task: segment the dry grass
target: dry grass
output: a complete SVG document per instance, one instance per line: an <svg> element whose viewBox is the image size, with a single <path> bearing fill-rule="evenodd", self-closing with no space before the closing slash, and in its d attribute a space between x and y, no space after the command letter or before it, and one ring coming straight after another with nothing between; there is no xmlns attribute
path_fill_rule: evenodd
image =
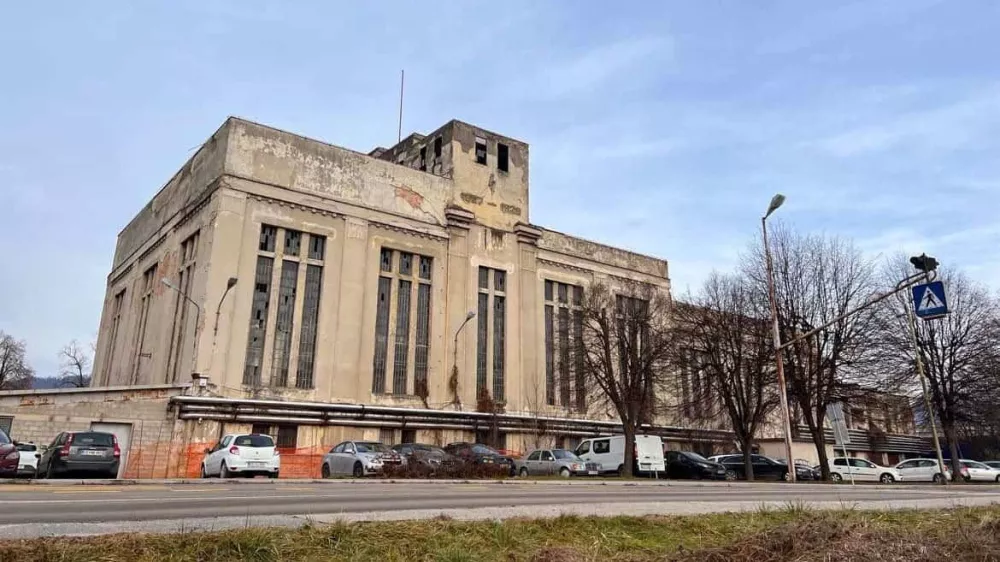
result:
<svg viewBox="0 0 1000 562"><path fill-rule="evenodd" d="M604 518L563 517L545 520L515 520L504 522L461 522L444 519L415 522L340 524L289 529L249 529L212 533L185 533L170 535L121 535L87 538L55 538L0 542L0 561L208 561L212 560L289 561L314 560L569 562L614 561L754 562L830 560L873 561L971 561L1000 560L1000 507L880 513L856 511L814 512L795 506L780 510L690 517Z"/></svg>

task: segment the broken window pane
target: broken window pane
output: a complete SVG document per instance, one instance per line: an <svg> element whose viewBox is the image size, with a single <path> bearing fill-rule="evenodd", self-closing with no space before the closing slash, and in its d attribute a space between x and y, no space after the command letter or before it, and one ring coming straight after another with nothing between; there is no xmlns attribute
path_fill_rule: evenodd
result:
<svg viewBox="0 0 1000 562"><path fill-rule="evenodd" d="M505 292L506 280L506 272L502 270L494 270L493 274L494 276L494 290L501 292Z"/></svg>
<svg viewBox="0 0 1000 562"><path fill-rule="evenodd" d="M307 265L302 316L302 324L300 331L299 356L296 377L296 388L313 388L315 357L315 348L319 310L319 304L322 281L322 265Z"/></svg>
<svg viewBox="0 0 1000 562"><path fill-rule="evenodd" d="M424 256L420 256L420 265L419 276L421 279L430 280L431 276L432 258Z"/></svg>
<svg viewBox="0 0 1000 562"><path fill-rule="evenodd" d="M498 142L497 147L497 169L504 172L509 172L509 149L507 145Z"/></svg>
<svg viewBox="0 0 1000 562"><path fill-rule="evenodd" d="M412 268L413 254L401 252L400 257L400 270L399 272L401 275L410 276L412 275Z"/></svg>
<svg viewBox="0 0 1000 562"><path fill-rule="evenodd" d="M430 296L431 285L422 283L418 286L415 360L415 380L424 383L426 387L428 368L429 336Z"/></svg>
<svg viewBox="0 0 1000 562"><path fill-rule="evenodd" d="M301 243L302 233L295 230L285 230L285 238L284 255L291 256L299 256Z"/></svg>
<svg viewBox="0 0 1000 562"><path fill-rule="evenodd" d="M393 251L390 249L383 248L380 255L381 267L381 271L392 272Z"/></svg>
<svg viewBox="0 0 1000 562"><path fill-rule="evenodd" d="M396 395L407 395L407 375L409 340L411 289L411 281L400 280L398 285L394 355L393 384L392 392Z"/></svg>
<svg viewBox="0 0 1000 562"><path fill-rule="evenodd" d="M261 382L261 370L263 358L264 341L266 334L270 289L273 265L273 258L260 256L257 261L253 298L249 323L249 331L243 380L244 384L258 386Z"/></svg>
<svg viewBox="0 0 1000 562"><path fill-rule="evenodd" d="M377 310L375 333L375 350L373 362L373 378L372 393L381 394L385 392L389 315L392 279L387 277L378 277Z"/></svg>
<svg viewBox="0 0 1000 562"><path fill-rule="evenodd" d="M489 268L480 266L478 272L478 285L480 289L489 289Z"/></svg>
<svg viewBox="0 0 1000 562"><path fill-rule="evenodd" d="M315 260L324 260L326 236L310 234L309 239L309 245L308 258Z"/></svg>
<svg viewBox="0 0 1000 562"><path fill-rule="evenodd" d="M274 252L275 250L275 245L277 234L277 228L269 225L262 225L259 244L259 251Z"/></svg>
<svg viewBox="0 0 1000 562"><path fill-rule="evenodd" d="M286 386L288 381L288 374L295 302L299 263L291 260L283 260L278 292L278 306L276 320L271 379L271 386Z"/></svg>
<svg viewBox="0 0 1000 562"><path fill-rule="evenodd" d="M486 140L481 138L477 137L475 141L475 155L477 164L486 165L487 163L487 147Z"/></svg>

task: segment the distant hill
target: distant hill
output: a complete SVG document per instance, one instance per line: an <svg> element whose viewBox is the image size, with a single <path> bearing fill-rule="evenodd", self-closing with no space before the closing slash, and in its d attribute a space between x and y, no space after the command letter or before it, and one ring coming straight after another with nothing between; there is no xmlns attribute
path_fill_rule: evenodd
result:
<svg viewBox="0 0 1000 562"><path fill-rule="evenodd" d="M48 389L61 388L60 384L60 379L57 377L34 377L32 388L35 389Z"/></svg>

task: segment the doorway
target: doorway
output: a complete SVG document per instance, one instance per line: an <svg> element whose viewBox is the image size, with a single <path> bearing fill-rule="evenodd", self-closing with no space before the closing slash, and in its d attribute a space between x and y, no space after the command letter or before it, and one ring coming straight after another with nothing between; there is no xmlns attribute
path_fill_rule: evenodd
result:
<svg viewBox="0 0 1000 562"><path fill-rule="evenodd" d="M114 434L118 443L121 454L117 478L121 478L125 473L127 465L132 431L132 424L128 423L118 423L92 422L90 427L91 431L96 431Z"/></svg>

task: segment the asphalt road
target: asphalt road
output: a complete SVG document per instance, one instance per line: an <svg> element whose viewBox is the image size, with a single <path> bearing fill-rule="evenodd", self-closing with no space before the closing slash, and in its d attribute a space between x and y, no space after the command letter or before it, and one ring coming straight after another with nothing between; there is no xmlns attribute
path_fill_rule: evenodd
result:
<svg viewBox="0 0 1000 562"><path fill-rule="evenodd" d="M313 521L425 518L443 514L457 518L500 518L520 516L551 516L567 513L587 515L695 513L754 509L798 504L824 508L845 507L883 509L910 507L933 508L1000 503L1000 486L869 486L789 484L710 483L626 484L619 482L543 482L421 483L369 481L254 481L214 481L210 484L62 485L0 484L0 538L117 532L164 532L228 528L255 525L294 526Z"/></svg>

